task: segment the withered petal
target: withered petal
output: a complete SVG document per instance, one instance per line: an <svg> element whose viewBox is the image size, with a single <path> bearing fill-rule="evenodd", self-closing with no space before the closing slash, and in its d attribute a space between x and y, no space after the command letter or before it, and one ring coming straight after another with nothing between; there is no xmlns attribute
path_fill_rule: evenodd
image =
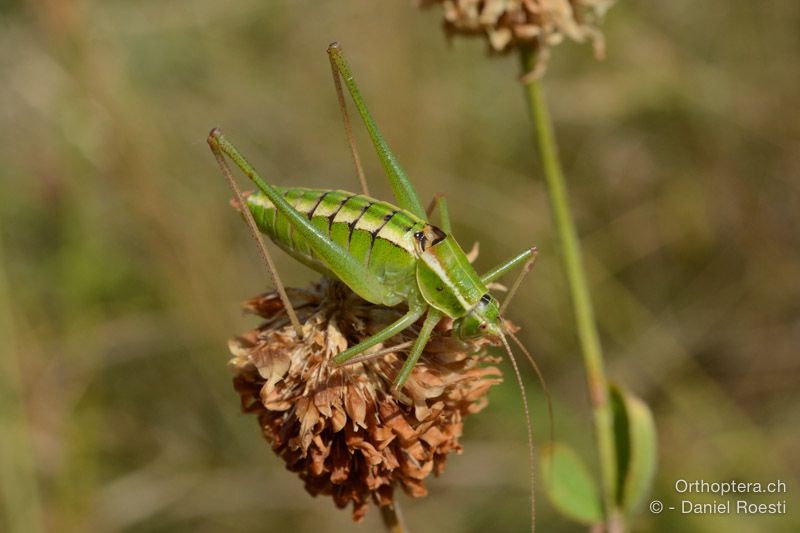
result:
<svg viewBox="0 0 800 533"><path fill-rule="evenodd" d="M402 394L391 394L391 385L407 353L389 353L378 359L338 368L331 361L334 355L398 319L406 310L377 306L364 301L340 284L325 279L308 290L291 289L290 298L301 309L304 337L299 340L285 315L279 299L270 293L246 301L245 308L268 319L263 325L229 341L232 358L229 365L234 374L234 387L239 394L243 411L257 414L262 434L291 471L298 473L310 495L330 495L338 508L352 504L352 518L361 521L371 501L378 505L392 505L394 489L399 486L414 498L428 494L423 481L432 473L441 474L449 452L459 452L464 417L485 407L489 389L501 381L500 371L489 365L498 361L482 351L494 342L487 339L465 342L451 338L452 321L443 321L425 349ZM414 339L414 327L386 342L387 347Z"/></svg>
<svg viewBox="0 0 800 533"><path fill-rule="evenodd" d="M345 392L345 405L347 414L354 423L363 428L366 428L365 422L366 412L366 401L362 394L361 389L350 387Z"/></svg>

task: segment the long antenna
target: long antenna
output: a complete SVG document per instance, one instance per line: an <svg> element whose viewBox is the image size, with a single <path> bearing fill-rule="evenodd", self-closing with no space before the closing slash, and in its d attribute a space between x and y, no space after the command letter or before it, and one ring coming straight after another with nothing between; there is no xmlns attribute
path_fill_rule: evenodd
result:
<svg viewBox="0 0 800 533"><path fill-rule="evenodd" d="M250 231L251 235L257 243L261 255L266 264L274 285L299 339L303 339L303 330L278 274L271 256L263 240L250 211L236 182L224 156L220 150L215 138L211 134L207 140L218 163L232 190Z"/></svg>
<svg viewBox="0 0 800 533"><path fill-rule="evenodd" d="M329 52L329 57L333 79L337 95L339 106L342 113L345 130L351 153L356 169L359 181L364 195L369 196L368 186L362 164L356 146L344 96L340 75L336 64ZM329 47L329 51L333 47L338 47L338 43L332 43Z"/></svg>
<svg viewBox="0 0 800 533"><path fill-rule="evenodd" d="M539 381L545 396L547 406L549 422L549 439L551 447L554 443L554 421L552 399L545 380L534 358L517 337L512 332L508 331L506 332L526 356Z"/></svg>
<svg viewBox="0 0 800 533"><path fill-rule="evenodd" d="M530 412L524 385L518 365L505 336L501 334L500 337L511 362L522 398L526 423L528 442L530 472L531 488L531 532L535 533L535 462L534 445L532 429L530 418Z"/></svg>

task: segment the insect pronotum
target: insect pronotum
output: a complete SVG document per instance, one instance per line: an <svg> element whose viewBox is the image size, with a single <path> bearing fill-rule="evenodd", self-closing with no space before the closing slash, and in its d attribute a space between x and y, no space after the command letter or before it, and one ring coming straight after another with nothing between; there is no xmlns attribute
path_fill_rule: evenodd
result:
<svg viewBox="0 0 800 533"><path fill-rule="evenodd" d="M390 183L397 205L377 200L366 195L343 191L274 186L264 181L231 142L215 127L208 136L209 145L231 185L254 235L258 241L279 292L283 291L269 253L261 240L259 232L267 235L272 241L295 259L322 274L340 280L361 297L372 303L391 307L406 303L409 310L399 319L374 335L336 355L333 363L342 364L383 353L370 354L368 350L394 336L424 317L419 334L393 384L393 393L399 394L438 322L445 316L453 320L452 334L462 339L488 336L501 341L512 362L523 399L532 465L533 448L528 405L519 371L506 337L511 337L539 372L529 353L506 327L501 316L524 275L530 271L537 254L536 247L529 248L482 275L476 272L464 252L450 232L450 222L444 197L436 196L430 210L439 207L440 225L431 224L416 191L384 139L364 102L339 46L335 42L328 49L338 96L353 157L364 191L366 184L352 137L341 86L342 78L364 124ZM522 269L502 307L486 287L521 265ZM227 165L226 155L260 190L243 199ZM302 333L287 298L281 294L296 330Z"/></svg>

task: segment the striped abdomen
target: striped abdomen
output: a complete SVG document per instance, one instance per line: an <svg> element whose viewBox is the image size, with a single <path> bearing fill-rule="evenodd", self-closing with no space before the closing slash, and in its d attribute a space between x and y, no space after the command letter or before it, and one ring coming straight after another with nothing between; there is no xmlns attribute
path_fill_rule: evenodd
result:
<svg viewBox="0 0 800 533"><path fill-rule="evenodd" d="M417 289L415 278L417 252L414 243L414 234L425 228L425 222L412 214L388 203L344 191L321 190L301 188L276 188L289 204L306 217L326 235L364 265L381 280L384 290L382 294L360 294L366 299L374 303L391 306L407 300ZM266 196L261 193L256 193L247 197L246 201L259 229L283 249L298 260L325 275L336 277L312 250L307 241L294 229L285 216L278 211Z"/></svg>

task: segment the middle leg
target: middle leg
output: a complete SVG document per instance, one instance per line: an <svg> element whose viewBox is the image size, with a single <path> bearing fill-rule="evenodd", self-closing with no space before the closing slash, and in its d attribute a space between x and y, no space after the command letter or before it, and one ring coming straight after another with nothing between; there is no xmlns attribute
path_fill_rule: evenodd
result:
<svg viewBox="0 0 800 533"><path fill-rule="evenodd" d="M443 317L443 313L435 308L431 307L427 315L417 338L392 386L392 390L396 392L400 390L409 377L421 354L424 348L427 344L434 328Z"/></svg>
<svg viewBox="0 0 800 533"><path fill-rule="evenodd" d="M373 346L388 339L401 332L410 326L425 313L426 306L420 305L419 307L413 308L396 321L377 333L359 343L336 355L333 360L335 364L339 365L344 363Z"/></svg>

